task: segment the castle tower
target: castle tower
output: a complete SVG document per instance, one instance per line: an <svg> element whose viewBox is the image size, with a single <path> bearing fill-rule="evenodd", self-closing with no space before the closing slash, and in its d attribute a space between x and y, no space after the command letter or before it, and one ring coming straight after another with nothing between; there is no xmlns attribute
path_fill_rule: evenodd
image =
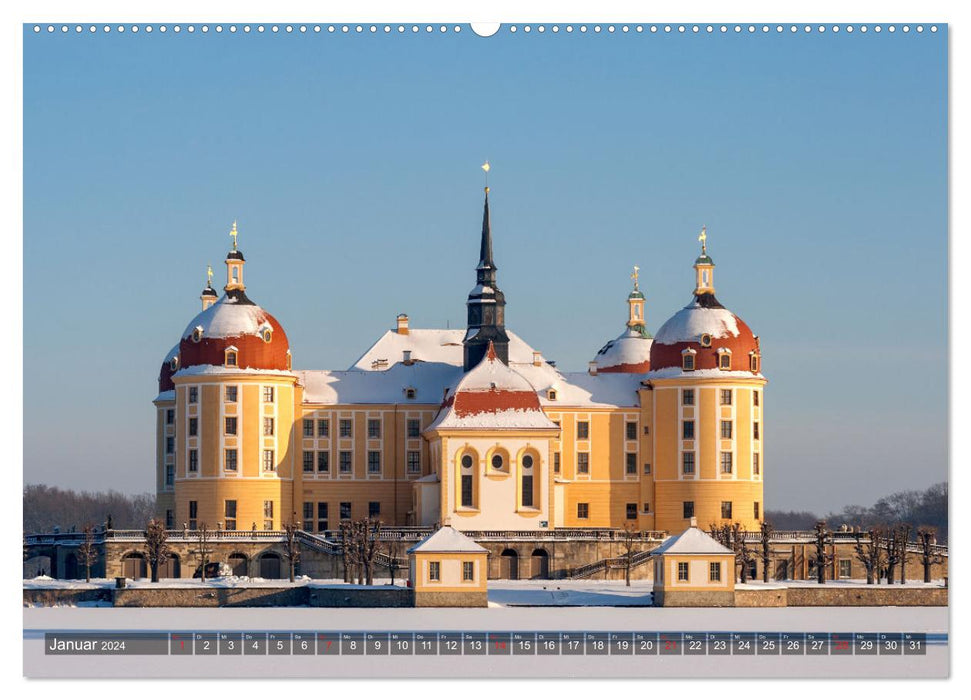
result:
<svg viewBox="0 0 971 700"><path fill-rule="evenodd" d="M706 230L701 231L702 253L695 263L695 291L691 302L659 328L649 352L651 371L644 376L650 386L640 391L641 406L653 424L654 446L653 498L656 505L655 528L675 532L687 529L693 516L704 527L738 522L747 530L757 529L763 517L763 389L767 381L762 374L759 340L743 320L727 309L714 297L713 262L706 250Z"/></svg>
<svg viewBox="0 0 971 700"><path fill-rule="evenodd" d="M589 372L594 373L602 372L609 373L644 373L650 369L650 354L653 336L646 330L645 307L645 297L639 288L639 268L634 266L632 275L633 287L627 298L628 318L625 331L618 337L607 342L598 352L596 356L589 364Z"/></svg>
<svg viewBox="0 0 971 700"><path fill-rule="evenodd" d="M509 339L505 329L504 318L505 297L496 282L497 267L494 262L489 203L489 186L486 187L480 246L480 259L476 269L476 285L469 294L467 302L468 329L464 341L464 370L468 371L478 365L487 352L490 342L494 346L497 357L504 363L508 363L508 351Z"/></svg>

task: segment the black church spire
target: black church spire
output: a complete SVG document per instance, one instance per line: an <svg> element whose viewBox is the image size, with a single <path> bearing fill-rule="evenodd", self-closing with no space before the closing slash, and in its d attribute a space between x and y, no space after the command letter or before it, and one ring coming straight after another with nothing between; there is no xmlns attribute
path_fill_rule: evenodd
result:
<svg viewBox="0 0 971 700"><path fill-rule="evenodd" d="M476 286L470 293L467 300L468 318L468 328L464 343L464 367L466 371L477 365L486 354L490 341L494 346L496 354L501 361L508 364L508 347L509 339L504 326L504 314L505 300L503 294L496 284L496 274L497 268L494 262L489 203L489 188L486 186L480 247L480 259L476 269Z"/></svg>

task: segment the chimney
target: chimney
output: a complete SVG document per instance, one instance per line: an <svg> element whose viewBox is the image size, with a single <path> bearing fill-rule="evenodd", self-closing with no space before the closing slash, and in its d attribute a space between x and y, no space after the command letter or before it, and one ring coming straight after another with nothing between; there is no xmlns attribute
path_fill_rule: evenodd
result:
<svg viewBox="0 0 971 700"><path fill-rule="evenodd" d="M693 516L692 516L690 520L690 527L695 528L697 527L697 518Z"/></svg>
<svg viewBox="0 0 971 700"><path fill-rule="evenodd" d="M396 321L397 321L396 330L397 333L403 335L409 335L409 319L407 315L402 313L397 316Z"/></svg>
<svg viewBox="0 0 971 700"><path fill-rule="evenodd" d="M532 362L533 366L539 366L542 364L542 360L541 353L537 351L533 351L533 358Z"/></svg>
<svg viewBox="0 0 971 700"><path fill-rule="evenodd" d="M590 361L588 365L588 373L596 377L598 369L596 361Z"/></svg>
<svg viewBox="0 0 971 700"><path fill-rule="evenodd" d="M403 350L403 363L406 365L412 365L412 350Z"/></svg>

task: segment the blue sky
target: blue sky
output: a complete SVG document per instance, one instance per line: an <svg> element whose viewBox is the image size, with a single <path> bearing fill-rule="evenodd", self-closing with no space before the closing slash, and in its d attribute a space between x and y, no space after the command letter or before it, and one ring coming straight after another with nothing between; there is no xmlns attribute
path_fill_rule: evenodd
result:
<svg viewBox="0 0 971 700"><path fill-rule="evenodd" d="M345 368L404 311L416 327L461 326L478 252L483 159L490 159L495 252L510 327L564 369L583 370L602 343L622 331L631 265L640 265L650 331L690 300L698 229L707 224L719 299L761 335L766 376L766 507L832 509L947 478L946 346L947 178L946 30L933 34L549 34L447 35L37 34L24 30L24 479L76 488L144 491L153 488L153 408L159 363L196 311L207 263L222 277L230 223L238 218L249 294L284 323L298 368Z"/></svg>

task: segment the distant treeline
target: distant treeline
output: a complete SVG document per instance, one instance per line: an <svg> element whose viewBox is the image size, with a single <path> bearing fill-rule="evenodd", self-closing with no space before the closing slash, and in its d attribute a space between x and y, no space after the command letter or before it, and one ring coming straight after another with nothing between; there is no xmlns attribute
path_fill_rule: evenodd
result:
<svg viewBox="0 0 971 700"><path fill-rule="evenodd" d="M23 526L25 532L51 532L57 526L63 533L74 527L79 531L86 525L103 526L110 514L113 527L120 529L144 529L148 520L155 516L155 496L149 493L134 495L124 494L116 491L96 492L81 492L44 485L25 485L23 496Z"/></svg>
<svg viewBox="0 0 971 700"><path fill-rule="evenodd" d="M925 491L903 491L881 498L871 508L855 505L846 506L838 512L832 512L824 516L808 511L765 511L765 518L770 521L776 530L809 530L818 520L825 520L831 530L839 529L843 525L865 529L871 526L893 525L899 523L910 523L913 527L928 526L936 528L938 541L946 544L948 533L948 483L934 484Z"/></svg>

